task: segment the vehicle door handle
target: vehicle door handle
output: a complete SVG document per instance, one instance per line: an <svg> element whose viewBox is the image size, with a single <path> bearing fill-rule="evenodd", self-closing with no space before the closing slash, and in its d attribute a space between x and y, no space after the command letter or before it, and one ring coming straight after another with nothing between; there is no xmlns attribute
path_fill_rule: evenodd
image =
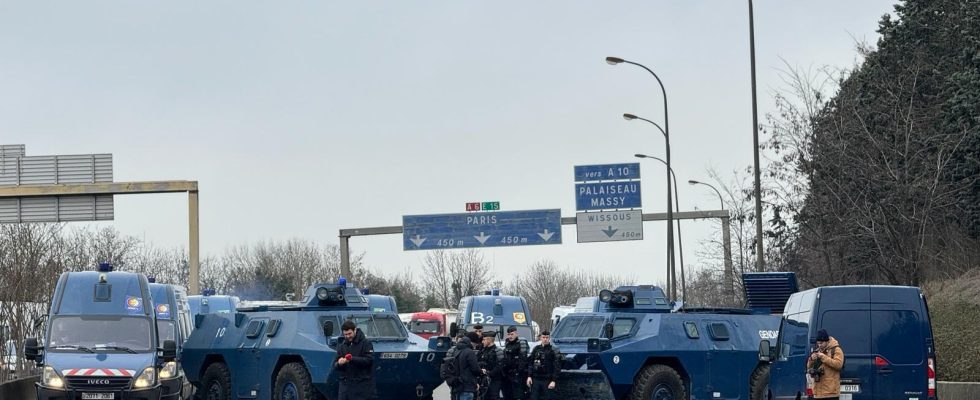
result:
<svg viewBox="0 0 980 400"><path fill-rule="evenodd" d="M889 374L893 372L894 371L890 368L882 368L877 371L880 374Z"/></svg>

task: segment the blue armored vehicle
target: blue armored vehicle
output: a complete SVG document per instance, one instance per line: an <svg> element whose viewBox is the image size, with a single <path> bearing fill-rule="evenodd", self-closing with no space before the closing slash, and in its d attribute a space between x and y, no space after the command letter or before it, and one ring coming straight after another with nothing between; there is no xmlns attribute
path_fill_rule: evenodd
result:
<svg viewBox="0 0 980 400"><path fill-rule="evenodd" d="M509 326L515 326L519 337L528 340L536 340L537 333L533 322L530 317L530 309L525 299L519 296L500 295L500 289L493 289L481 295L463 297L460 301L456 321L450 325L450 336L455 336L458 330L471 331L475 325L482 325L485 332L494 331L498 334L497 338L498 342L502 342L504 338L504 331Z"/></svg>
<svg viewBox="0 0 980 400"><path fill-rule="evenodd" d="M341 284L315 284L308 289L302 302L291 305L261 305L253 307L239 307L235 313L202 314L195 318L196 329L185 345L182 357L184 371L202 399L217 400L249 398L301 400L323 398L335 400L338 392L339 372L332 368L343 321L350 320L374 343L374 373L379 400L431 399L433 390L442 383L438 370L445 353L453 345L448 337L434 337L426 340L409 333L394 311L373 311L365 295L354 287L350 287L341 279Z"/></svg>
<svg viewBox="0 0 980 400"><path fill-rule="evenodd" d="M239 297L226 295L216 295L215 290L210 288L202 290L202 295L196 295L188 296L188 301L191 312L191 317L195 319L198 314L223 313L234 313L240 301Z"/></svg>
<svg viewBox="0 0 980 400"><path fill-rule="evenodd" d="M50 307L42 345L36 338L27 339L25 345L25 358L35 361L42 370L41 380L36 384L37 400L111 400L134 399L159 400L163 391L160 381L169 364L176 360L176 343L172 340L158 338L154 311L147 278L141 274L113 271L110 265L102 263L98 271L66 272L59 277Z"/></svg>
<svg viewBox="0 0 980 400"><path fill-rule="evenodd" d="M780 317L749 309L684 309L674 312L663 290L655 285L620 286L614 290L604 290L599 293L600 305L597 312L573 313L564 317L552 333L552 340L566 357L557 387L559 398L636 400L707 399L748 399L752 388L765 384L769 366L759 361L758 352L760 340L775 338L778 334Z"/></svg>
<svg viewBox="0 0 980 400"><path fill-rule="evenodd" d="M184 343L194 329L185 289L177 285L155 283L154 277L148 277L150 282L149 287L152 299L152 305L156 318L156 326L159 341L171 340L176 343L178 356L176 360L166 362L160 370L159 377L162 388L161 400L180 400L191 397L192 387L184 374L180 365L180 356Z"/></svg>

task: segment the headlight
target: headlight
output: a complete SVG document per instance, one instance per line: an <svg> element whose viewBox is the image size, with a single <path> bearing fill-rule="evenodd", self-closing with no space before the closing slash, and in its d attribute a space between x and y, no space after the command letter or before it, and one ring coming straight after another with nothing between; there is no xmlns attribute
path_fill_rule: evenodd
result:
<svg viewBox="0 0 980 400"><path fill-rule="evenodd" d="M165 362L160 370L159 375L159 379L169 379L177 376L177 364L175 361Z"/></svg>
<svg viewBox="0 0 980 400"><path fill-rule="evenodd" d="M133 387L137 389L147 388L153 386L156 382L156 369L153 367L146 367L133 383Z"/></svg>
<svg viewBox="0 0 980 400"><path fill-rule="evenodd" d="M41 382L43 386L51 388L55 388L59 389L64 387L64 381L60 375L50 366L45 366L42 373L42 378Z"/></svg>

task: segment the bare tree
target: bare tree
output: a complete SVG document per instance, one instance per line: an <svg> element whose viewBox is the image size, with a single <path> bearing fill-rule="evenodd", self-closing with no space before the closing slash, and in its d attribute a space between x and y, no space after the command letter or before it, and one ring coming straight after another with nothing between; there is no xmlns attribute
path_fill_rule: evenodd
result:
<svg viewBox="0 0 980 400"><path fill-rule="evenodd" d="M552 260L541 260L533 264L511 281L508 287L508 292L524 297L528 302L531 312L531 318L542 326L550 326L551 313L554 308L561 305L574 304L580 296L596 296L601 289L612 289L618 286L631 284L634 278L607 274L572 270L561 268Z"/></svg>
<svg viewBox="0 0 980 400"><path fill-rule="evenodd" d="M422 269L423 273L422 282L425 293L436 299L441 307L452 308L456 306L462 297L476 294L482 289L486 288L493 278L488 264L480 252L473 249L465 250L443 250L428 252L423 259Z"/></svg>

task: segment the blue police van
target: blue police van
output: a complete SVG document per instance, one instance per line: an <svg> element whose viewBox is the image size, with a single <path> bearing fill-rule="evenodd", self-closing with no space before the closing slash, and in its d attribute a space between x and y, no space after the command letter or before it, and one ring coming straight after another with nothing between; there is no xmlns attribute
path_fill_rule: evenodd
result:
<svg viewBox="0 0 980 400"><path fill-rule="evenodd" d="M155 283L154 279L150 276L150 289L156 321L156 325L159 342L170 340L176 342L178 359L166 362L160 370L159 376L162 388L161 398L167 400L190 398L192 387L183 372L180 363L180 356L183 345L193 330L193 324L187 299L186 290L182 287L176 285Z"/></svg>
<svg viewBox="0 0 980 400"><path fill-rule="evenodd" d="M918 287L886 286L838 286L815 288L792 295L785 307L778 338L773 344L767 340L760 343L759 356L762 361L771 361L768 389L764 399L806 399L812 390L806 374L806 360L815 347L817 330L824 329L839 342L845 356L845 362L841 377L841 400L899 399L908 400L936 400L936 362L934 340L926 300Z"/></svg>
<svg viewBox="0 0 980 400"><path fill-rule="evenodd" d="M49 310L42 344L35 338L26 339L25 358L35 361L42 370L41 380L36 384L37 400L55 399L106 400L136 399L159 400L161 395L160 373L167 363L176 360L176 343L172 340L159 341L148 280L143 274L113 271L109 264L101 264L98 271L66 272L59 277Z"/></svg>
<svg viewBox="0 0 980 400"><path fill-rule="evenodd" d="M463 297L460 301L456 321L450 325L450 336L455 336L458 330L472 331L475 325L482 325L485 332L494 330L497 334L498 341L503 340L505 330L510 326L515 326L519 337L530 340L536 340L535 326L530 317L530 309L525 299L519 296L500 295L500 289L494 289L481 295Z"/></svg>

